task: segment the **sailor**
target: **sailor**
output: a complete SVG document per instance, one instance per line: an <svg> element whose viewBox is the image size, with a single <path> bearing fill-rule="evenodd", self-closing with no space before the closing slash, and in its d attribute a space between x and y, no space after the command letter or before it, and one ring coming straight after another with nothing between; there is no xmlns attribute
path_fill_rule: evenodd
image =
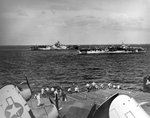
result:
<svg viewBox="0 0 150 118"><path fill-rule="evenodd" d="M49 92L49 88L48 86L45 90L48 92Z"/></svg>
<svg viewBox="0 0 150 118"><path fill-rule="evenodd" d="M98 85L94 82L92 84L92 88L94 89L98 89Z"/></svg>
<svg viewBox="0 0 150 118"><path fill-rule="evenodd" d="M145 92L149 92L150 94L150 75L148 75L144 77L143 80L143 91Z"/></svg>
<svg viewBox="0 0 150 118"><path fill-rule="evenodd" d="M147 79L146 81L146 85L149 85L150 84L150 80Z"/></svg>
<svg viewBox="0 0 150 118"><path fill-rule="evenodd" d="M121 89L121 86L119 85L117 85L117 89Z"/></svg>
<svg viewBox="0 0 150 118"><path fill-rule="evenodd" d="M93 81L92 86L94 86L95 88L96 83L94 82Z"/></svg>
<svg viewBox="0 0 150 118"><path fill-rule="evenodd" d="M116 85L113 85L113 88L116 89Z"/></svg>
<svg viewBox="0 0 150 118"><path fill-rule="evenodd" d="M75 88L75 92L78 93L79 91L79 87L77 85Z"/></svg>
<svg viewBox="0 0 150 118"><path fill-rule="evenodd" d="M58 92L59 96L63 95L62 94L62 89L60 88Z"/></svg>
<svg viewBox="0 0 150 118"><path fill-rule="evenodd" d="M97 84L95 85L95 89L98 89L99 88Z"/></svg>
<svg viewBox="0 0 150 118"><path fill-rule="evenodd" d="M103 90L104 88L104 84L100 84L100 86Z"/></svg>
<svg viewBox="0 0 150 118"><path fill-rule="evenodd" d="M148 75L144 77L143 80L143 91L146 92L150 92L150 75Z"/></svg>
<svg viewBox="0 0 150 118"><path fill-rule="evenodd" d="M51 89L51 92L55 92L53 91L55 90L53 86Z"/></svg>
<svg viewBox="0 0 150 118"><path fill-rule="evenodd" d="M50 92L50 94L53 98L54 96L54 91L55 91L54 87L51 87Z"/></svg>
<svg viewBox="0 0 150 118"><path fill-rule="evenodd" d="M37 99L37 103L38 101L37 106L39 106L41 105L41 102L40 93L38 93L36 97Z"/></svg>
<svg viewBox="0 0 150 118"><path fill-rule="evenodd" d="M67 96L65 91L63 89L62 91L62 101L67 101Z"/></svg>
<svg viewBox="0 0 150 118"><path fill-rule="evenodd" d="M72 92L70 86L67 91L69 91L67 92L71 94Z"/></svg>
<svg viewBox="0 0 150 118"><path fill-rule="evenodd" d="M57 88L54 92L55 98L54 98L57 110L59 110L59 104L58 97L58 93Z"/></svg>
<svg viewBox="0 0 150 118"><path fill-rule="evenodd" d="M92 89L96 89L95 88L96 83L94 82L92 82Z"/></svg>
<svg viewBox="0 0 150 118"><path fill-rule="evenodd" d="M91 88L89 83L86 84L87 92L91 92L90 91Z"/></svg>
<svg viewBox="0 0 150 118"><path fill-rule="evenodd" d="M36 93L34 96L34 99L38 98L37 97Z"/></svg>
<svg viewBox="0 0 150 118"><path fill-rule="evenodd" d="M110 83L108 83L108 87L109 89L112 88L112 84Z"/></svg>
<svg viewBox="0 0 150 118"><path fill-rule="evenodd" d="M41 89L41 93L43 96L44 92L44 88Z"/></svg>
<svg viewBox="0 0 150 118"><path fill-rule="evenodd" d="M58 96L58 91L57 88L54 92L55 97L57 93Z"/></svg>

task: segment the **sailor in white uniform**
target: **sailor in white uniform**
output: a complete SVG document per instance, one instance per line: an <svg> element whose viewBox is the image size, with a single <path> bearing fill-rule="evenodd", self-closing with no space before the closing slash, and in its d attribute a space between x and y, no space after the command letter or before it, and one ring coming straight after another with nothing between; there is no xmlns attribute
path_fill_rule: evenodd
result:
<svg viewBox="0 0 150 118"><path fill-rule="evenodd" d="M41 93L43 96L44 92L44 88L41 89Z"/></svg>
<svg viewBox="0 0 150 118"><path fill-rule="evenodd" d="M112 88L113 84L112 86L112 83L108 83L108 87L109 89Z"/></svg>
<svg viewBox="0 0 150 118"><path fill-rule="evenodd" d="M98 85L94 82L92 84L92 88L94 89L98 89Z"/></svg>
<svg viewBox="0 0 150 118"><path fill-rule="evenodd" d="M117 88L116 85L113 85L113 89L116 89Z"/></svg>
<svg viewBox="0 0 150 118"><path fill-rule="evenodd" d="M104 84L100 84L101 89L104 89Z"/></svg>
<svg viewBox="0 0 150 118"><path fill-rule="evenodd" d="M40 106L41 105L41 101L40 94L39 92L37 96L36 96L38 104L37 102L37 106Z"/></svg>
<svg viewBox="0 0 150 118"><path fill-rule="evenodd" d="M54 92L55 97L57 93L58 96L58 91L57 88Z"/></svg>
<svg viewBox="0 0 150 118"><path fill-rule="evenodd" d="M67 93L72 93L70 86L67 91L69 92Z"/></svg>
<svg viewBox="0 0 150 118"><path fill-rule="evenodd" d="M48 87L45 89L48 93L49 92L49 88Z"/></svg>
<svg viewBox="0 0 150 118"><path fill-rule="evenodd" d="M96 83L94 82L93 81L92 86L95 87Z"/></svg>
<svg viewBox="0 0 150 118"><path fill-rule="evenodd" d="M90 92L90 90L91 88L89 83L87 83L86 86L88 92Z"/></svg>
<svg viewBox="0 0 150 118"><path fill-rule="evenodd" d="M117 85L117 89L121 89L121 86L119 85Z"/></svg>
<svg viewBox="0 0 150 118"><path fill-rule="evenodd" d="M77 85L75 88L75 92L78 93L79 91L79 87Z"/></svg>
<svg viewBox="0 0 150 118"><path fill-rule="evenodd" d="M54 92L54 88L52 86L51 91L52 92Z"/></svg>
<svg viewBox="0 0 150 118"><path fill-rule="evenodd" d="M150 83L150 82L147 78L146 85L149 85Z"/></svg>

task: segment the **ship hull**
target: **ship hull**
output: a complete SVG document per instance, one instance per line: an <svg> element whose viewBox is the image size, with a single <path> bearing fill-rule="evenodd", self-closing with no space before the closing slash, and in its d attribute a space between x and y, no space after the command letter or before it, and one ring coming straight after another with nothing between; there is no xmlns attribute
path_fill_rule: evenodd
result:
<svg viewBox="0 0 150 118"><path fill-rule="evenodd" d="M103 51L105 50L101 51L84 51L78 50L78 54L132 54L143 53L146 51Z"/></svg>

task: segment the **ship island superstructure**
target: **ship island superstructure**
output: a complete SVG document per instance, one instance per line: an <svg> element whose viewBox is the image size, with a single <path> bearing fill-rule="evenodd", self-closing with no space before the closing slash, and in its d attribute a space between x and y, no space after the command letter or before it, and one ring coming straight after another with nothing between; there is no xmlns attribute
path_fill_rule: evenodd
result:
<svg viewBox="0 0 150 118"><path fill-rule="evenodd" d="M46 50L44 51L49 50L61 50L68 49L66 45L62 44L58 41L59 42L54 43L56 44L50 45L39 45L33 46L32 45L31 50L42 50L40 51L44 50L42 51Z"/></svg>

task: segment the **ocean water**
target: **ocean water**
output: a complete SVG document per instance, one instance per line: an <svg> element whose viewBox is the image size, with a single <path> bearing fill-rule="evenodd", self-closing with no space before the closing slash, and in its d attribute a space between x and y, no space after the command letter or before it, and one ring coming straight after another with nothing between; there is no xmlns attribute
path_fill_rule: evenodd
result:
<svg viewBox="0 0 150 118"><path fill-rule="evenodd" d="M0 85L1 87L8 84L18 84L25 80L25 74L28 78L31 86L34 91L40 91L41 87L50 86L61 85L59 86L65 87L72 86L73 83L82 86L87 82L92 82L94 81L98 83L108 83L110 82L116 84L121 84L124 88L128 89L139 90L142 86L143 77L150 74L150 45L136 45L142 47L146 49L147 53L131 54L106 54L84 55L78 55L77 50L55 51L31 51L29 46L0 46Z"/></svg>

